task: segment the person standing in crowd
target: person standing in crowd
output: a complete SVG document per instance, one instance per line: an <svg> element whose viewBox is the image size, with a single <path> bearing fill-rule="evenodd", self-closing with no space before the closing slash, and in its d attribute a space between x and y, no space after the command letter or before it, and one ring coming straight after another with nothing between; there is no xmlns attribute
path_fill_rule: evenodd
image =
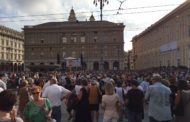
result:
<svg viewBox="0 0 190 122"><path fill-rule="evenodd" d="M78 96L78 102L75 107L75 122L92 122L92 120L90 112L89 102L88 97L88 93L87 91L84 87L80 89L80 92Z"/></svg>
<svg viewBox="0 0 190 122"><path fill-rule="evenodd" d="M51 105L50 101L46 98L43 98L40 96L41 92L41 87L39 86L33 86L31 90L33 96L33 100L29 101L24 109L24 112L23 113L25 122L45 122L51 118Z"/></svg>
<svg viewBox="0 0 190 122"><path fill-rule="evenodd" d="M172 93L171 94L171 112L173 118L174 116L174 111L175 99L177 91L176 80L174 78L170 78L169 81L170 83L169 87Z"/></svg>
<svg viewBox="0 0 190 122"><path fill-rule="evenodd" d="M82 89L81 82L83 80L79 79L76 81L75 90L76 95L78 95L80 92L81 87Z"/></svg>
<svg viewBox="0 0 190 122"><path fill-rule="evenodd" d="M144 93L146 93L147 88L148 90L149 84L149 76L147 76L146 75L145 80L143 80L140 84L140 85L142 88Z"/></svg>
<svg viewBox="0 0 190 122"><path fill-rule="evenodd" d="M24 121L20 118L16 116L16 110L15 106L17 99L16 95L12 93L12 92L8 90L5 90L1 92L0 95L0 122L22 122Z"/></svg>
<svg viewBox="0 0 190 122"><path fill-rule="evenodd" d="M18 93L19 97L19 113L22 118L23 118L23 111L27 103L29 102L30 98L28 86L28 82L26 80L22 82L19 89Z"/></svg>
<svg viewBox="0 0 190 122"><path fill-rule="evenodd" d="M145 95L145 100L147 100L149 104L148 114L150 122L170 122L171 118L172 120L171 112L171 108L170 99L171 91L169 87L167 87L160 82L162 82L162 78L159 74L155 73L152 77L152 82L153 84L149 86L149 87Z"/></svg>
<svg viewBox="0 0 190 122"><path fill-rule="evenodd" d="M56 120L57 122L61 122L61 108L62 100L67 97L71 94L71 91L68 90L63 87L58 85L57 83L57 79L52 78L50 81L50 86L46 87L42 95L42 96L47 98L51 101L52 105L52 118Z"/></svg>
<svg viewBox="0 0 190 122"><path fill-rule="evenodd" d="M117 122L119 118L119 115L121 104L120 104L118 95L115 93L115 89L114 86L111 81L109 83L108 81L105 85L105 95L102 96L102 108L104 112L103 121L104 122Z"/></svg>
<svg viewBox="0 0 190 122"><path fill-rule="evenodd" d="M115 91L119 98L119 102L120 102L122 106L121 110L119 114L119 120L117 120L122 122L123 121L124 109L125 108L124 105L124 90L122 86L122 82L117 80L115 82L116 86L115 87Z"/></svg>
<svg viewBox="0 0 190 122"><path fill-rule="evenodd" d="M5 82L4 81L5 74L4 73L0 73L0 87L4 90L8 89L7 88L7 86Z"/></svg>
<svg viewBox="0 0 190 122"><path fill-rule="evenodd" d="M101 98L100 97L101 95L100 90L97 85L95 80L94 79L91 83L91 85L90 85L88 90L89 96L89 101L91 113L92 118L94 119L94 116L95 114L96 122L98 122L99 118L99 101Z"/></svg>
<svg viewBox="0 0 190 122"><path fill-rule="evenodd" d="M179 101L182 100L182 102L184 110L184 115L182 116L177 116L176 114L175 122L190 122L190 114L189 116L190 110L190 89L188 87L188 83L184 80L179 80L178 83L177 87L178 89L175 101L175 105L177 105L181 102Z"/></svg>
<svg viewBox="0 0 190 122"><path fill-rule="evenodd" d="M142 122L142 121L144 110L143 103L144 105L144 96L143 91L141 91L138 87L139 84L138 83L136 80L132 80L131 83L132 89L128 91L128 94L127 92L125 103L127 107L128 118L128 122Z"/></svg>

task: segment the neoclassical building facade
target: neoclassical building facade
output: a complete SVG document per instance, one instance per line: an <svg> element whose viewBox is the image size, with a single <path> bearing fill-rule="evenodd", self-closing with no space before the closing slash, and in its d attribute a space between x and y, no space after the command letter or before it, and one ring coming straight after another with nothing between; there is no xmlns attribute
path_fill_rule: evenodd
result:
<svg viewBox="0 0 190 122"><path fill-rule="evenodd" d="M7 27L0 25L0 71L12 71L10 72L22 71L24 68L24 57L23 59L24 53L24 34L22 33Z"/></svg>
<svg viewBox="0 0 190 122"><path fill-rule="evenodd" d="M136 70L140 70L154 67L167 66L185 66L189 68L190 68L190 2L186 1L167 15L149 27L144 31L138 35L137 35L132 39L134 59L134 67Z"/></svg>
<svg viewBox="0 0 190 122"><path fill-rule="evenodd" d="M88 21L78 21L76 17L73 9L71 9L70 14L67 21L61 22L50 22L32 26L24 26L25 46L25 64L27 68L34 69L36 68L41 69L52 69L56 67L60 67L64 68L66 66L66 62L65 58L71 57L82 60L82 65L84 69L89 70L101 70L101 66L105 70L124 69L124 27L123 23L115 23L107 21L95 21L93 14Z"/></svg>

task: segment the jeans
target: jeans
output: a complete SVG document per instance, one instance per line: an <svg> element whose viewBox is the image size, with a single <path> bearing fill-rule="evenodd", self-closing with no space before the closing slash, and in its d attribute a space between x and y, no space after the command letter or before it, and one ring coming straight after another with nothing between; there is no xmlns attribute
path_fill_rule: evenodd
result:
<svg viewBox="0 0 190 122"><path fill-rule="evenodd" d="M129 110L128 110L127 114L128 112L127 118L128 116L128 122L142 122L142 114L144 113L140 112L133 112Z"/></svg>
<svg viewBox="0 0 190 122"><path fill-rule="evenodd" d="M61 122L61 106L54 106L56 107L52 107L52 113L51 117L57 121L55 122Z"/></svg>
<svg viewBox="0 0 190 122"><path fill-rule="evenodd" d="M162 121L155 120L153 117L149 117L149 122L170 122L170 120Z"/></svg>

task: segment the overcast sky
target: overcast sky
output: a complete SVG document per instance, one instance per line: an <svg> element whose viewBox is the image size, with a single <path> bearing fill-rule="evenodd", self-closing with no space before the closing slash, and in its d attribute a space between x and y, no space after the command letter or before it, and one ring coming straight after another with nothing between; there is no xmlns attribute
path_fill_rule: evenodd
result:
<svg viewBox="0 0 190 122"><path fill-rule="evenodd" d="M0 0L0 24L21 31L24 25L34 25L46 22L59 21L67 21L70 10L73 7L78 20L81 21L89 20L89 16L93 13L96 20L100 20L99 13L99 3L97 7L93 4L93 0ZM125 51L132 49L131 38L137 35L152 24L153 24L170 12L186 0L109 0L109 4L105 4L103 14L103 20L115 22L124 23L125 27L124 34L124 39L125 43L124 47ZM121 4L119 3L124 2Z"/></svg>

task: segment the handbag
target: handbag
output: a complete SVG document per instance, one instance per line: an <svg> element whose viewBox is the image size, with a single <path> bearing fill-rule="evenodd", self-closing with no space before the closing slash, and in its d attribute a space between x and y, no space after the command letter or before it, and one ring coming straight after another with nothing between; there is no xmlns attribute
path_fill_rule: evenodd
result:
<svg viewBox="0 0 190 122"><path fill-rule="evenodd" d="M51 117L49 114L50 111L45 108L45 104L41 106L40 109L40 110L44 115L46 119L46 122L56 122L56 120L52 118Z"/></svg>
<svg viewBox="0 0 190 122"><path fill-rule="evenodd" d="M182 94L180 90L180 99L179 103L175 106L174 107L174 114L177 116L184 116L184 105L182 97Z"/></svg>
<svg viewBox="0 0 190 122"><path fill-rule="evenodd" d="M48 118L46 122L56 122L56 120L51 118Z"/></svg>

